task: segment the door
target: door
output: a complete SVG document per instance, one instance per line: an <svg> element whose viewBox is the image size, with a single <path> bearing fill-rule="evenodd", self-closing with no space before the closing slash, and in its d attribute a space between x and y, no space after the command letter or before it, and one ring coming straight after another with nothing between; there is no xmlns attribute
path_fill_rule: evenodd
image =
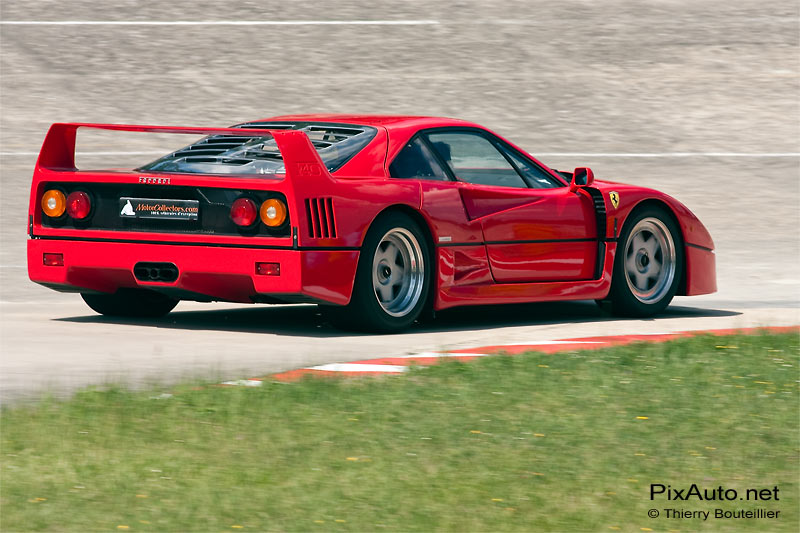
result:
<svg viewBox="0 0 800 533"><path fill-rule="evenodd" d="M479 222L493 278L498 283L588 280L593 278L597 256L597 242L596 221L592 201L585 195L572 192L548 172L486 132L456 130L427 133L427 140L456 179L464 183L458 188L469 219Z"/></svg>

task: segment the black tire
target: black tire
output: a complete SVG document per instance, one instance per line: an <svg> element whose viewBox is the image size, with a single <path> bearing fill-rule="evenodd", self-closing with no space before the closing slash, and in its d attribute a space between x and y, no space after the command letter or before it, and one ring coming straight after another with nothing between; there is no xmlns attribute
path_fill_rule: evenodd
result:
<svg viewBox="0 0 800 533"><path fill-rule="evenodd" d="M80 293L83 299L89 307L98 313L103 315L121 317L154 318L161 317L167 314L177 305L179 301L154 291L142 289L119 289L115 294Z"/></svg>
<svg viewBox="0 0 800 533"><path fill-rule="evenodd" d="M651 206L636 211L629 216L619 237L610 292L607 300L597 301L603 309L620 316L637 317L648 317L661 312L668 306L678 289L684 269L684 255L682 235L673 217L662 208ZM653 267L659 265L658 270Z"/></svg>
<svg viewBox="0 0 800 533"><path fill-rule="evenodd" d="M345 306L321 306L322 313L333 325L341 329L370 332L393 333L408 328L420 316L428 300L433 269L429 245L421 226L408 216L399 212L390 212L378 217L369 230L362 246L350 303Z"/></svg>

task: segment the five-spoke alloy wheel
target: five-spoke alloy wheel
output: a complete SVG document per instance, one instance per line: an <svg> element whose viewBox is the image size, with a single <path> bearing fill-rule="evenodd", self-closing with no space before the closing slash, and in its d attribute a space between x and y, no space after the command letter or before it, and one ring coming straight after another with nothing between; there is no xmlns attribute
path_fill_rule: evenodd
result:
<svg viewBox="0 0 800 533"><path fill-rule="evenodd" d="M672 286L676 271L676 253L673 239L664 222L657 218L649 217L640 220L633 228L626 242L624 251L625 273L628 286L631 292L636 299L644 303L657 302L663 299Z"/></svg>
<svg viewBox="0 0 800 533"><path fill-rule="evenodd" d="M681 234L672 217L662 209L655 207L647 207L631 214L619 237L611 288L608 299L600 305L608 304L612 313L627 316L649 316L664 310L677 292L683 267L683 255Z"/></svg>
<svg viewBox="0 0 800 533"><path fill-rule="evenodd" d="M430 289L432 265L428 243L420 226L411 217L399 212L388 212L378 217L368 232L362 247L351 300L346 307L321 306L326 318L338 327L354 330L389 333L399 331L411 325L420 315L426 305Z"/></svg>
<svg viewBox="0 0 800 533"><path fill-rule="evenodd" d="M425 261L420 243L412 232L402 226L390 230L383 236L375 250L372 266L372 283L376 298L384 311L394 317L403 317L414 309L422 296L425 278Z"/></svg>

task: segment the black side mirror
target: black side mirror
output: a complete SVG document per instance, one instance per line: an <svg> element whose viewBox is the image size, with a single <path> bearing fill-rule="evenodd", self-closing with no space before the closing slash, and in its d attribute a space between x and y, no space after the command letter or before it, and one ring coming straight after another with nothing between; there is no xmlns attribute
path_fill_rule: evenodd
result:
<svg viewBox="0 0 800 533"><path fill-rule="evenodd" d="M590 186L594 180L594 175L592 170L587 167L576 167L570 185L570 191L576 191L578 188Z"/></svg>

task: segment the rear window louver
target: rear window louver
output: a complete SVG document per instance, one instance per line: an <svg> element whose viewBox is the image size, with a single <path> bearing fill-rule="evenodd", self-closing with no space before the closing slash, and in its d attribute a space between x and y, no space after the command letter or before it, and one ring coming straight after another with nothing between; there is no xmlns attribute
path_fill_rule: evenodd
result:
<svg viewBox="0 0 800 533"><path fill-rule="evenodd" d="M335 218L332 198L311 198L305 200L305 204L310 238L336 238L337 235Z"/></svg>
<svg viewBox="0 0 800 533"><path fill-rule="evenodd" d="M284 172L283 158L274 139L270 136L221 134L207 137L191 145L178 150L138 169L142 171L155 171L215 173L214 165L238 167L235 172L249 174L267 174ZM340 167L366 145L375 135L377 131L374 127L349 125L297 122L252 122L233 126L242 130L257 129L298 130L304 132L318 152L328 170L332 172Z"/></svg>

